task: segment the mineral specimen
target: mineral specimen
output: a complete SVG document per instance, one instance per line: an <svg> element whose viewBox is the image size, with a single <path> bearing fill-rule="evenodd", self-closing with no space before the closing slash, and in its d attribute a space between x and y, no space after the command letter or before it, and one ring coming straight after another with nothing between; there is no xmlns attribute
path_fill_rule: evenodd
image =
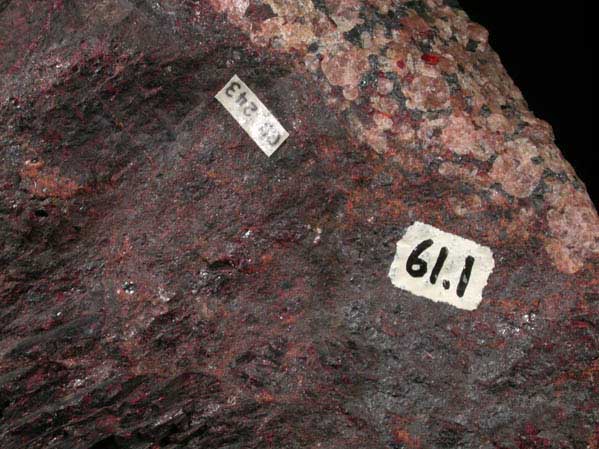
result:
<svg viewBox="0 0 599 449"><path fill-rule="evenodd" d="M486 30L470 21L454 0L0 0L0 445L1 449L318 448L322 449L445 448L599 448L599 219L584 186L556 148L550 125L534 117L488 43ZM476 310L468 311L397 288L388 276L398 242L416 221L490 249L495 263ZM213 96L237 74L289 132L289 138L269 159ZM406 274L453 291L442 270L452 259L452 249L429 251L423 245Z"/></svg>

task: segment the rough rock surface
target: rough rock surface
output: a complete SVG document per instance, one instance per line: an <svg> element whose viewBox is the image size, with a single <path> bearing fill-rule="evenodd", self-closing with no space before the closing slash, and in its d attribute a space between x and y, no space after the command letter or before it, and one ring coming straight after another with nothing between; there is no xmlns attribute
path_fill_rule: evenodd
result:
<svg viewBox="0 0 599 449"><path fill-rule="evenodd" d="M456 2L435 0L0 0L0 445L1 449L228 448L599 448L599 220L584 187L554 144L550 126L534 117L487 42L487 31L469 20ZM398 238L416 219L493 248L496 265L479 308L471 313L394 288L387 276ZM212 97L235 73L245 80L291 134L288 140L269 160Z"/></svg>

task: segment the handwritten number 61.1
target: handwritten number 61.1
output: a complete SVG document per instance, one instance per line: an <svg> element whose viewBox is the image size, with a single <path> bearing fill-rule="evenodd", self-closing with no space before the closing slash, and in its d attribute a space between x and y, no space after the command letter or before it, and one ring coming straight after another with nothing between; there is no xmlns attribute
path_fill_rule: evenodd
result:
<svg viewBox="0 0 599 449"><path fill-rule="evenodd" d="M427 262L419 257L426 250L434 244L433 239L427 239L416 246L408 258L406 264L406 271L413 277L417 278L424 277L427 272ZM469 282L472 270L475 260L473 256L466 256L464 267L461 273L456 292L459 297L463 297L467 286ZM431 284L435 284L448 255L448 249L442 246L429 278ZM443 280L443 286L446 290L450 288L450 284L448 280Z"/></svg>

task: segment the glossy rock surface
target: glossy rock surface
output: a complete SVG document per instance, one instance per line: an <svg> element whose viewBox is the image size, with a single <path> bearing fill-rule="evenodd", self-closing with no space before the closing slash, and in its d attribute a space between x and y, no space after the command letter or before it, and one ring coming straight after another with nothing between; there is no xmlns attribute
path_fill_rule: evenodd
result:
<svg viewBox="0 0 599 449"><path fill-rule="evenodd" d="M555 145L550 126L534 117L490 46L485 29L471 22L454 1L264 0L0 0L0 445L1 449L227 448L599 448L599 240L599 219L584 187ZM393 286L388 276L397 241L416 220L492 248L495 264L479 307L471 312L418 297ZM213 97L235 73L245 81L291 135L273 156L268 159Z"/></svg>

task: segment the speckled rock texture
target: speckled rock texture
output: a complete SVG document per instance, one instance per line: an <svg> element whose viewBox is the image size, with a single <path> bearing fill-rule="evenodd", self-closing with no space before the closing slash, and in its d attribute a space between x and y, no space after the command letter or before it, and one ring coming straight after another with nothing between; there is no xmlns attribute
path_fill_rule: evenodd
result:
<svg viewBox="0 0 599 449"><path fill-rule="evenodd" d="M551 126L534 117L488 43L486 30L469 20L456 2L435 0L0 0L0 449L176 449L308 448L312 449L541 448L599 448L599 219L583 185L555 146ZM394 287L387 276L397 241L415 220L491 247L496 262L479 307L471 312L421 298ZM268 159L213 97L235 73L246 82L291 134L287 142Z"/></svg>

